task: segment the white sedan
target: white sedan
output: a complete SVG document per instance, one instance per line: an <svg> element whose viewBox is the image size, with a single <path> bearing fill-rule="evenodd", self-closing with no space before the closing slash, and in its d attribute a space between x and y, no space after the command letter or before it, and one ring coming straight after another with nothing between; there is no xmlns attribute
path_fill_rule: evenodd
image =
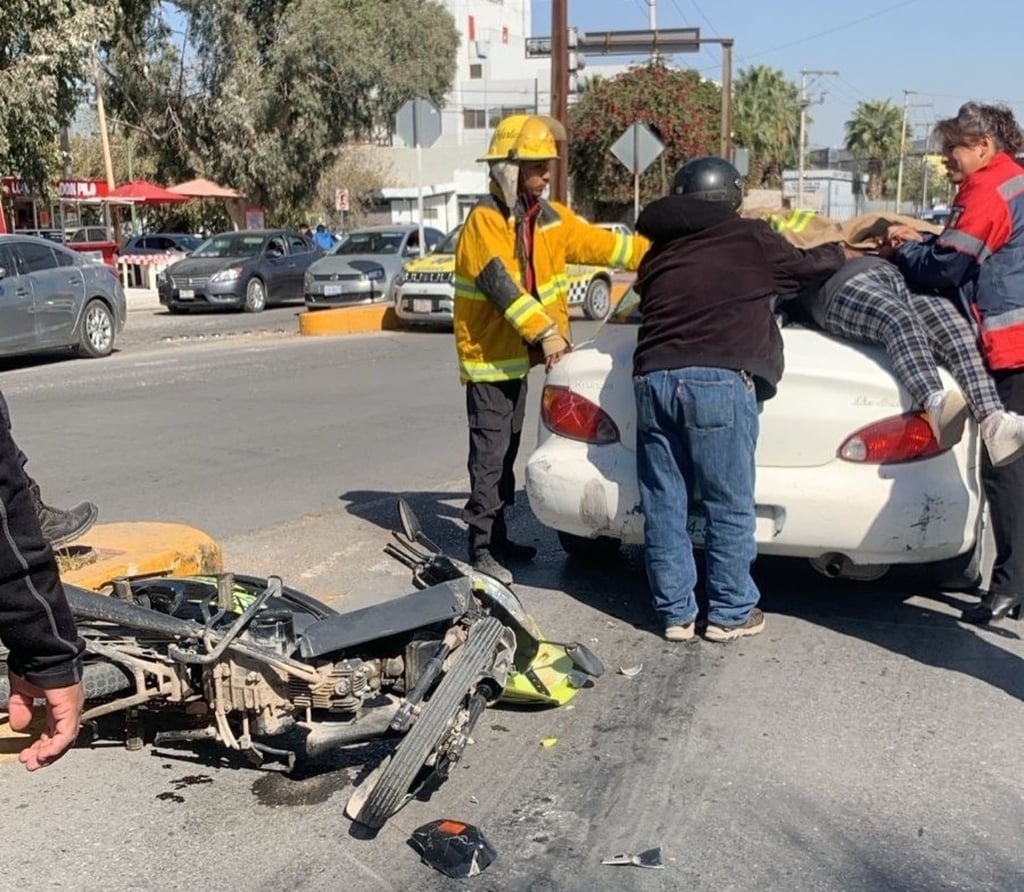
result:
<svg viewBox="0 0 1024 892"><path fill-rule="evenodd" d="M977 583L983 515L977 430L972 423L958 446L941 452L925 420L893 377L887 355L881 349L838 340L808 328L783 327L786 369L776 397L764 404L756 457L756 537L761 554L807 558L824 575L865 580L877 578L893 564L929 564L935 581L953 588ZM526 463L526 488L532 510L541 523L557 530L563 547L569 554L594 555L622 543L643 543L643 518L635 469L636 422L631 361L639 323L638 300L632 289L596 337L568 354L547 376L543 393L539 444ZM701 544L705 522L698 504L690 506L689 531L695 543ZM956 386L943 369L946 386Z"/></svg>

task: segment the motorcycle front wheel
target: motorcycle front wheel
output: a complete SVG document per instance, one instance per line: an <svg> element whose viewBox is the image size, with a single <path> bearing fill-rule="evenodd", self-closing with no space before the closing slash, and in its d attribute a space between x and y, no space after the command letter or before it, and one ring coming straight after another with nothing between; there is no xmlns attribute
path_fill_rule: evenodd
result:
<svg viewBox="0 0 1024 892"><path fill-rule="evenodd" d="M346 813L357 822L373 829L379 829L413 797L415 791L411 788L422 768L450 731L483 672L493 661L495 651L506 627L495 618L489 617L474 624L463 652L455 666L444 676L408 734L400 741L393 755L387 758L364 783L353 794L346 807Z"/></svg>

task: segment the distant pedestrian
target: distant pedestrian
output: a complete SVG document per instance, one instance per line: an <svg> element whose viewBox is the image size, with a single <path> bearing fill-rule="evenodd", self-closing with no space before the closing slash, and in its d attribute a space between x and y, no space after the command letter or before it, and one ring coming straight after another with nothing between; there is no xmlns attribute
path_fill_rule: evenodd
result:
<svg viewBox="0 0 1024 892"><path fill-rule="evenodd" d="M328 231L323 223L317 225L313 240L316 246L325 252L331 250L335 247L336 241L333 235Z"/></svg>

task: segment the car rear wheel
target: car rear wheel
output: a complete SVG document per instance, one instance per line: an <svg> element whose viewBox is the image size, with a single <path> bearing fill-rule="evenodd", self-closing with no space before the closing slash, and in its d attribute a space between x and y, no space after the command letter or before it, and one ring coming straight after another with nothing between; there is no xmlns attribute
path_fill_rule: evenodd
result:
<svg viewBox="0 0 1024 892"><path fill-rule="evenodd" d="M604 278L595 278L589 284L583 306L584 313L588 319L596 321L604 321L609 315L611 308L611 293L610 284Z"/></svg>
<svg viewBox="0 0 1024 892"><path fill-rule="evenodd" d="M112 352L114 343L114 323L112 313L105 303L98 299L93 299L87 303L83 316L80 341L78 347L79 354L93 358L107 356Z"/></svg>
<svg viewBox="0 0 1024 892"><path fill-rule="evenodd" d="M245 301L243 307L244 311L254 313L262 312L266 308L267 302L267 297L266 286L262 280L254 277L247 283Z"/></svg>
<svg viewBox="0 0 1024 892"><path fill-rule="evenodd" d="M559 530L557 534L562 549L570 556L590 560L605 560L618 554L621 545L621 541L612 537L602 536L594 538L587 538L564 532Z"/></svg>

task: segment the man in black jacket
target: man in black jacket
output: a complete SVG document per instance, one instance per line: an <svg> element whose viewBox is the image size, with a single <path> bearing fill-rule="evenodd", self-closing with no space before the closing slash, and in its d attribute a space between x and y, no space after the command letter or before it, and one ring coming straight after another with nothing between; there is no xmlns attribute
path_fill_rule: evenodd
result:
<svg viewBox="0 0 1024 892"><path fill-rule="evenodd" d="M46 703L47 725L39 738L21 752L20 759L29 771L45 766L60 756L76 739L83 704L82 659L84 643L78 634L60 579L52 548L42 533L29 482L23 470L18 449L6 425L0 424L0 639L9 650L7 661L10 683L8 713L11 729L22 730L30 724L34 700L41 699Z"/></svg>
<svg viewBox="0 0 1024 892"><path fill-rule="evenodd" d="M697 575L687 527L688 507L698 493L705 520L706 586L709 602L705 639L722 642L759 633L764 627L764 615L756 606L760 595L749 571L756 554L754 484L759 403L773 396L783 371L782 339L773 312L776 296L796 294L802 286L823 280L842 266L848 253L835 243L804 251L794 247L762 221L737 216L742 197L739 173L720 157L701 157L685 163L674 178L672 194L649 204L638 218L637 230L654 243L639 268L637 284L643 319L634 356L634 385L637 408L637 458L641 500L645 517L645 563L654 606L669 641L692 640L698 611L694 593Z"/></svg>

